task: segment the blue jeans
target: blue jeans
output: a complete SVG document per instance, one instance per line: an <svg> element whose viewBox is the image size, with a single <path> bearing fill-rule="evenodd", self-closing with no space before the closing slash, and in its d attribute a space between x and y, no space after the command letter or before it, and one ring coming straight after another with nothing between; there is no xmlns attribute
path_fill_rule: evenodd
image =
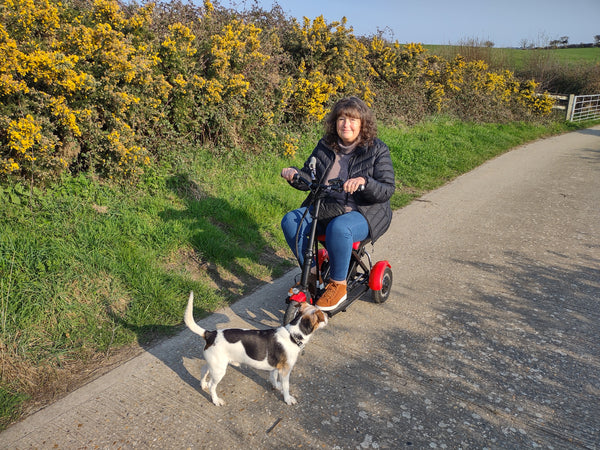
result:
<svg viewBox="0 0 600 450"><path fill-rule="evenodd" d="M342 281L346 279L350 262L353 242L361 241L367 238L369 231L368 224L364 216L357 211L352 211L330 220L324 231L320 224L317 225L317 234L322 234L325 230L326 240L326 247L329 255L330 265L330 279L338 281ZM305 253L308 242L312 220L311 214L307 213L301 224L301 219L307 207L303 207L286 213L282 220L281 226L287 242L302 268ZM298 250L296 250L296 236L299 226Z"/></svg>

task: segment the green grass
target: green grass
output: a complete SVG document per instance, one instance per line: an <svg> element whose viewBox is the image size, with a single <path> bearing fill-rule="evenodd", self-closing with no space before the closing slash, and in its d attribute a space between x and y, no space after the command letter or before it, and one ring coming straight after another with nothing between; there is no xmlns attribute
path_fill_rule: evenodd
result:
<svg viewBox="0 0 600 450"><path fill-rule="evenodd" d="M20 414L29 399L40 401L53 390L61 377L86 364L96 364L120 347L136 342L142 345L180 330L187 292L195 290L198 312L206 314L239 298L262 283L282 275L293 263L278 225L285 212L299 205L305 194L291 188L278 176L282 167L302 164L316 142L319 133L314 131L301 138L301 147L295 158L234 153L218 156L201 149L181 149L177 160L153 169L138 187L110 185L85 176L67 177L43 192L30 193L26 186L4 186L11 195L0 195L0 360L2 364L0 391L0 429ZM399 185L391 203L397 208L520 143L579 127L561 123L544 126L522 123L499 125L480 125L439 117L417 126L404 129L381 127L380 136L390 147Z"/></svg>
<svg viewBox="0 0 600 450"><path fill-rule="evenodd" d="M16 419L23 403L29 399L26 395L17 392L13 392L0 387L0 425L4 423L9 423L11 420Z"/></svg>

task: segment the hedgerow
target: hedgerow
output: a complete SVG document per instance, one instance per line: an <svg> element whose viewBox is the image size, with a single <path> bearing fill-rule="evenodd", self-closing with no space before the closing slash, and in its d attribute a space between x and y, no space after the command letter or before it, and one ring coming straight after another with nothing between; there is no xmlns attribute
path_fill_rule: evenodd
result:
<svg viewBox="0 0 600 450"><path fill-rule="evenodd" d="M114 0L0 0L0 176L3 180L26 177L37 183L58 177L65 172L84 172L121 181L135 181L153 162L176 154L179 143L198 144L220 151L236 148L251 152L270 151L295 154L299 128L321 121L332 102L345 95L358 95L373 107L381 120L414 123L431 114L442 112L477 121L491 121L531 119L549 114L553 100L539 93L534 80L518 81L511 71L494 72L482 61L466 62L459 56L449 61L430 54L419 44L402 45L386 41L381 36L357 37L345 19L327 24L322 16L300 22L285 16L277 5L270 12L256 8L239 14L206 0L201 7L177 2L158 4L122 4Z"/></svg>

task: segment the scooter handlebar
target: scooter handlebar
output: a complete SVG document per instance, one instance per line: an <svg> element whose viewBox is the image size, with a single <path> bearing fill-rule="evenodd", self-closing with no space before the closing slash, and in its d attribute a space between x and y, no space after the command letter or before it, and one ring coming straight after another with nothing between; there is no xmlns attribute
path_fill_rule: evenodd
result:
<svg viewBox="0 0 600 450"><path fill-rule="evenodd" d="M312 190L317 190L320 188L326 191L333 191L342 192L343 190L344 181L340 178L330 179L326 185L321 185L315 182L310 182L300 176L297 172L293 177L293 182L301 182L303 183ZM365 185L363 184L358 187L357 191L362 191L365 189Z"/></svg>

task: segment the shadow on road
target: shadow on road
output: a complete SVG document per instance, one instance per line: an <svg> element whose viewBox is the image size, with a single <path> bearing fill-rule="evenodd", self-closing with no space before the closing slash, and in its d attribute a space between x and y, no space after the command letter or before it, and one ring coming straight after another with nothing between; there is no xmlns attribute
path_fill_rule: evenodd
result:
<svg viewBox="0 0 600 450"><path fill-rule="evenodd" d="M505 254L503 263L493 264L470 260L455 260L475 281L465 288L470 294L460 298L439 296L434 318L424 317L421 324L412 324L411 330L422 329L423 333L403 330L391 317L401 317L402 305L393 305L388 324L370 330L377 345L366 349L350 345L338 345L334 351L340 352L342 364L332 368L326 361L310 361L313 376L321 382L323 392L336 390L330 403L333 408L324 421L339 417L339 421L323 427L322 433L340 434L338 429L350 412L364 411L365 429L381 422L377 437L379 446L396 445L428 447L433 437L424 435L419 430L436 430L437 440L455 442L458 436L466 446L488 444L491 437L496 448L529 448L532 441L594 449L600 437L597 400L600 393L600 344L597 337L600 333L600 259L589 256L582 258L587 264L572 265L568 256L551 253L552 265L543 264L517 252ZM481 279L499 279L502 289L492 294L481 286ZM356 332L336 320L337 334L352 336Z"/></svg>

